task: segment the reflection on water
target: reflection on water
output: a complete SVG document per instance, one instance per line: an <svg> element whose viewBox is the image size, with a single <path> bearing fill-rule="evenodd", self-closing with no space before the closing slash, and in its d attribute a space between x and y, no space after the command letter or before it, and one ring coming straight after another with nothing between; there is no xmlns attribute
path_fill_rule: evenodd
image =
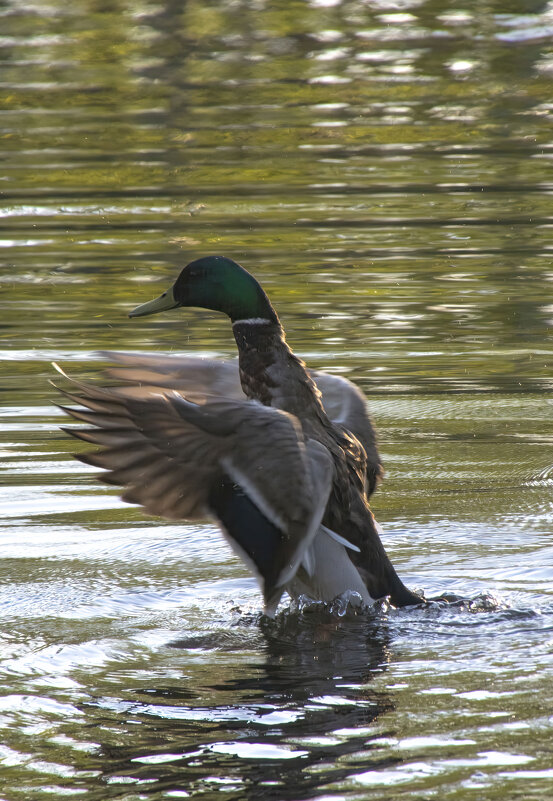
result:
<svg viewBox="0 0 553 801"><path fill-rule="evenodd" d="M311 797L318 794L321 771L327 784L347 777L352 769L340 762L359 750L360 737L367 752L364 761L365 767L388 765L396 761L375 756L369 742L376 737L370 728L380 714L393 708L387 695L370 688L372 676L385 670L387 659L386 628L365 617L338 620L330 615L283 616L277 623L265 621L253 637L247 630L234 637L227 631L208 637L177 641L173 645L193 654L195 649L243 653L246 648L258 653L255 661L226 680L202 687L202 692L173 682L135 690L131 703L100 701L97 705L140 720L139 736L130 744L109 748L108 776L132 776L134 781L154 783L156 792L165 786L195 792L215 790L218 784L229 785L243 797L258 798L262 787L267 798ZM209 707L195 705L207 691L212 696Z"/></svg>
<svg viewBox="0 0 553 801"><path fill-rule="evenodd" d="M545 2L438 3L433 0L313 0L206 2L8 2L0 7L0 139L1 465L0 796L10 801L80 794L94 801L179 798L324 799L546 799L553 785L549 755L553 552L551 541L552 244L551 235L552 5ZM127 311L165 287L185 261L213 251L235 257L259 277L281 315L292 347L314 367L345 374L365 389L377 424L387 476L373 503L387 547L401 575L435 601L419 609L339 616L317 608L284 612L273 624L261 620L258 589L211 525L177 526L142 517L74 461L52 400L50 361L72 362L71 373L96 379L99 349L175 351L218 357L235 355L228 323L203 310L128 322Z"/></svg>

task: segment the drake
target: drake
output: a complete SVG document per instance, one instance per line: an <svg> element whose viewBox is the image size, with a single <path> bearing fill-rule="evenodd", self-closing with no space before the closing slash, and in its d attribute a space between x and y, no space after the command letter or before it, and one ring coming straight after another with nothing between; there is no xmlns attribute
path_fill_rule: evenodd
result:
<svg viewBox="0 0 553 801"><path fill-rule="evenodd" d="M100 446L98 451L76 456L84 462L105 469L100 480L123 487L122 500L142 505L148 513L176 520L215 519L232 547L256 575L263 593L266 615L273 616L285 590L293 597L305 594L315 600L329 601L346 592L355 592L366 605L387 595L395 606L419 604L424 600L404 586L384 550L367 499L382 471L362 394L347 380L309 371L287 344L277 314L256 278L227 257L211 256L195 260L184 267L173 286L156 299L139 306L128 316L138 317L183 306L195 306L225 313L230 319L238 350L238 371L232 362L120 354L111 354L122 367L112 368L111 375L125 380L126 386L102 388L73 381L80 393L62 392L85 410L62 407L69 415L92 426L85 429L63 429L73 436Z"/></svg>

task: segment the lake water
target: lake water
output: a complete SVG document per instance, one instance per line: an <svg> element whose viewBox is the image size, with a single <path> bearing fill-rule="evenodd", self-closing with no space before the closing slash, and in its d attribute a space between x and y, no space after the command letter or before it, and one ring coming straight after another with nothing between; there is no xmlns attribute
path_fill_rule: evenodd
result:
<svg viewBox="0 0 553 801"><path fill-rule="evenodd" d="M5 0L0 9L0 240L1 474L0 575L0 800L13 801L67 797L127 801L193 798L346 801L541 799L553 796L553 342L552 135L553 5L542 2L423 0L291 0L235 2ZM372 503L388 550L403 580L429 597L458 597L458 602L400 611L383 606L358 616L311 608L299 614L284 604L274 624L260 619L261 600L254 581L211 524L177 525L145 517L70 456L76 444L60 431L52 359L76 376L101 381L98 349L143 350L227 357L236 353L226 318L193 309L128 321L128 310L165 290L185 262L208 253L226 253L259 277L279 312L291 345L312 366L348 376L365 390L376 422L387 476Z"/></svg>

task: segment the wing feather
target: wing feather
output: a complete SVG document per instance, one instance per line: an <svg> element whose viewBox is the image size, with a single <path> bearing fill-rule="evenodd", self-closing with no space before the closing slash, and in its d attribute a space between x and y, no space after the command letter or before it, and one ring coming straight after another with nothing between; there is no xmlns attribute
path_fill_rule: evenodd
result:
<svg viewBox="0 0 553 801"><path fill-rule="evenodd" d="M216 396L238 399L244 398L239 379L238 360L221 360L184 356L169 356L158 354L135 354L103 351L101 355L117 364L106 371L109 376L133 385L135 391L144 393L147 387L161 391L174 389L188 396ZM322 401L328 415L333 422L349 431L359 440L367 455L367 494L372 493L383 476L383 469L378 451L375 429L367 409L367 400L361 390L347 378L319 371L308 371L322 393Z"/></svg>
<svg viewBox="0 0 553 801"><path fill-rule="evenodd" d="M73 418L88 424L90 428L64 429L77 438L99 446L96 451L79 454L77 459L105 470L99 477L103 482L122 486L122 500L142 505L147 512L175 520L193 520L210 516L224 522L225 533L239 545L243 540L244 517L235 519L221 504L245 508L239 497L243 493L257 511L248 517L272 531L269 551L263 546L263 572L257 567L268 613L274 613L285 586L293 577L321 522L332 486L334 463L326 448L317 442L305 440L299 420L288 413L247 400L207 399L200 405L174 391L164 394L156 393L137 398L113 388L102 388L72 381L78 391L63 393L83 408L61 407ZM257 554L254 531L246 534L254 564ZM224 498L218 487L226 487Z"/></svg>

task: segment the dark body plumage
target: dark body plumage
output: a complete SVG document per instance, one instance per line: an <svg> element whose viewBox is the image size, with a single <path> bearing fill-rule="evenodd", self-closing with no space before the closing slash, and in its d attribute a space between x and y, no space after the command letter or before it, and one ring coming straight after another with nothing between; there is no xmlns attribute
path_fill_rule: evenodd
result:
<svg viewBox="0 0 553 801"><path fill-rule="evenodd" d="M286 342L284 331L277 320L234 322L233 331L238 348L241 385L246 396L294 415L299 419L305 436L321 443L332 456L335 470L331 492L322 523L358 547L359 551L349 550L348 555L361 575L371 597L377 599L389 595L395 605L420 603L421 599L406 588L399 578L382 545L367 499L367 457L363 447L355 435L343 427L332 422L327 415L321 401L321 393L307 372L305 365L291 350ZM300 565L299 578L305 572Z"/></svg>

